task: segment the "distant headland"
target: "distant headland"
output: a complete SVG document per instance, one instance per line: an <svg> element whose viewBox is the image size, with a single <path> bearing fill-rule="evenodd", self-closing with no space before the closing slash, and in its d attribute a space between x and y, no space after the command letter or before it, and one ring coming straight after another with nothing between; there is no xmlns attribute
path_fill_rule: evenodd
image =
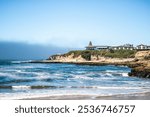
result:
<svg viewBox="0 0 150 117"><path fill-rule="evenodd" d="M31 61L31 63L67 63L85 65L122 65L127 66L131 68L131 72L129 74L130 76L134 76L146 78L150 78L150 46L141 44L135 47L131 44L126 44L122 46L93 46L91 41L90 43L89 41L89 45L85 47L87 48L84 50L79 50L71 51L67 53L63 54L58 54L50 56L47 60L37 61Z"/></svg>

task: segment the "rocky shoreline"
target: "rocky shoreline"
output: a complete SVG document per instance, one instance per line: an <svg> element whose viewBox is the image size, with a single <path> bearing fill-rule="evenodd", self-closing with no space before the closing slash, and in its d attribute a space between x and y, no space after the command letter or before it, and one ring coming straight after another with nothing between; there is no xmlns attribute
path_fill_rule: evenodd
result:
<svg viewBox="0 0 150 117"><path fill-rule="evenodd" d="M75 58L74 59L73 55L65 56L59 55L55 56L55 59L51 59L38 61L32 61L29 63L60 63L69 64L86 65L118 65L116 66L120 65L127 66L131 68L131 73L130 71L129 76L134 76L142 78L150 78L150 51L140 51L136 53L134 58L113 58L103 57L99 57L98 59L94 56L92 56L92 60L88 61L84 59L80 56L79 56Z"/></svg>
<svg viewBox="0 0 150 117"><path fill-rule="evenodd" d="M150 67L145 66L147 65L140 64L142 65L138 65L137 67L131 67L131 73L130 71L129 76L135 76L143 78L150 78ZM136 64L136 63L135 62L135 64Z"/></svg>

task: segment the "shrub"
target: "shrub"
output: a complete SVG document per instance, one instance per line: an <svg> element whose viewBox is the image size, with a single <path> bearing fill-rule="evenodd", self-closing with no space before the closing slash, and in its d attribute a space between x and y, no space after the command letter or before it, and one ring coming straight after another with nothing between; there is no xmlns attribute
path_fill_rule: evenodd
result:
<svg viewBox="0 0 150 117"><path fill-rule="evenodd" d="M89 61L90 59L91 61L91 55L97 56L101 56L115 58L134 58L136 51L137 50L74 50L76 51L71 51L62 55L63 56L68 56L72 54L73 54L74 59L76 57L77 57L81 55L81 57Z"/></svg>
<svg viewBox="0 0 150 117"><path fill-rule="evenodd" d="M107 52L105 55L105 57L118 58L133 58L135 55L136 51L134 50L114 50L114 52Z"/></svg>
<svg viewBox="0 0 150 117"><path fill-rule="evenodd" d="M92 60L91 59L91 52L89 51L84 51L81 53L81 57L88 61Z"/></svg>

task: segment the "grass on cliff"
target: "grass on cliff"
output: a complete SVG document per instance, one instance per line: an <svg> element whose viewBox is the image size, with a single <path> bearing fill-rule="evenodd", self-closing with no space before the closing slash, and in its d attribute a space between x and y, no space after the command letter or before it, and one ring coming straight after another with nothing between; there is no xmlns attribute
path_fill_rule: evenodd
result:
<svg viewBox="0 0 150 117"><path fill-rule="evenodd" d="M87 60L91 60L91 57L92 55L97 56L101 56L113 58L134 58L136 51L137 50L77 50L75 51L71 51L65 54L62 55L64 56L68 56L72 54L73 54L73 56L74 58L80 56L81 54L81 57Z"/></svg>

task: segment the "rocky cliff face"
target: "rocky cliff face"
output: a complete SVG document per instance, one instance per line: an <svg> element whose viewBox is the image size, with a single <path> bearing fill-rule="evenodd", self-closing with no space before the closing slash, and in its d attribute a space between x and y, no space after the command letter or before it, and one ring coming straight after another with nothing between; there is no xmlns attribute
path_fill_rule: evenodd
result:
<svg viewBox="0 0 150 117"><path fill-rule="evenodd" d="M97 62L112 63L118 63L127 62L134 61L135 58L114 58L106 57L99 55L92 55L90 56L90 60L86 60L86 59L81 56L83 55L75 56L73 55L75 54L71 54L66 56L62 55L56 55L49 57L49 60L60 62Z"/></svg>
<svg viewBox="0 0 150 117"><path fill-rule="evenodd" d="M131 71L132 72L128 74L131 76L135 76L147 78L150 78L150 51L140 51L136 53L135 56L136 62L133 64L137 64L136 65L132 67Z"/></svg>
<svg viewBox="0 0 150 117"><path fill-rule="evenodd" d="M101 55L91 55L87 57L88 56L85 56L89 59L90 57L90 60L85 59L82 55L75 56L75 54L74 53L66 55L67 54L61 55L56 55L49 57L49 60L56 62L63 62L61 63L65 62L85 64L90 64L92 63L93 65L98 64L98 65L102 64L106 64L121 65L126 65L130 67L131 67L131 72L128 74L131 76L135 76L147 78L150 78L150 50L148 51L139 51L135 54L134 58L117 58L105 57Z"/></svg>
<svg viewBox="0 0 150 117"><path fill-rule="evenodd" d="M135 54L135 58L139 60L148 60L149 59L150 61L150 51L139 51Z"/></svg>
<svg viewBox="0 0 150 117"><path fill-rule="evenodd" d="M80 62L87 61L85 59L80 56L82 55L80 55L76 57L74 57L74 54L72 54L67 56L61 55L56 55L49 57L49 60L57 61L62 62Z"/></svg>

